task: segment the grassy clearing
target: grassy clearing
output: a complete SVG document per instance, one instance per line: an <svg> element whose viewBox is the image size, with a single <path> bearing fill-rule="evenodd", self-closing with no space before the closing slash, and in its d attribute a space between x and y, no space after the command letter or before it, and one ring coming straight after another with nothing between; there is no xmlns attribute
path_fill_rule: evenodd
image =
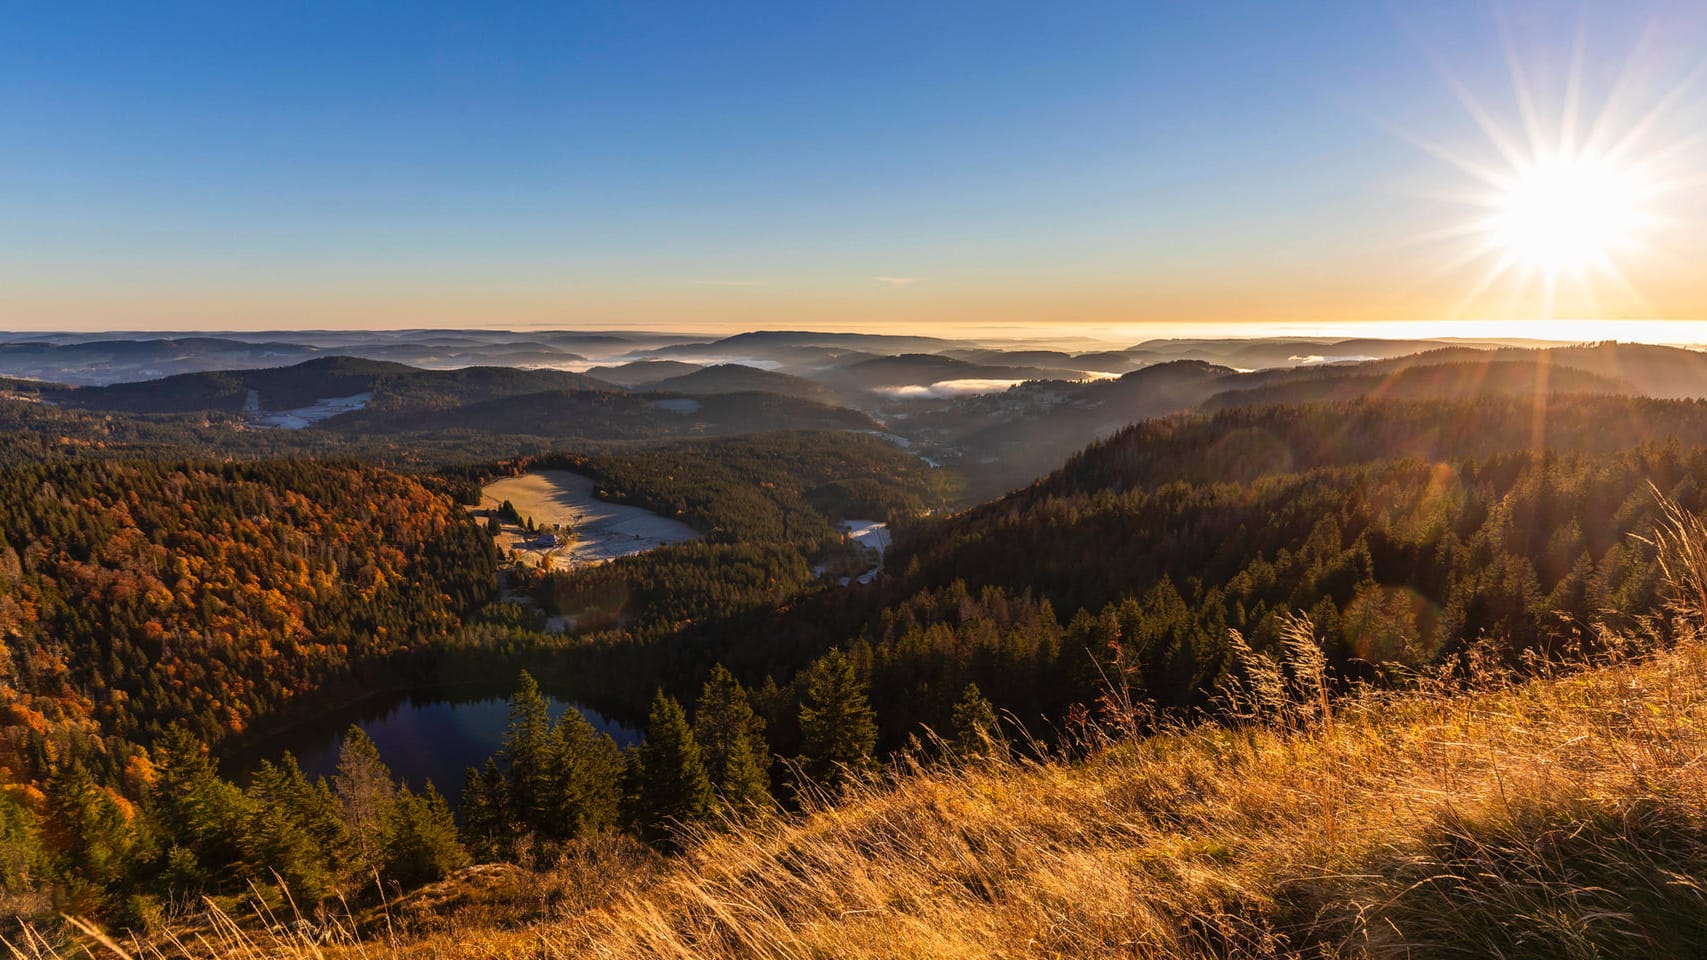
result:
<svg viewBox="0 0 1707 960"><path fill-rule="evenodd" d="M531 519L538 528L557 528L564 543L551 549L536 548L534 535L513 524L505 524L498 543L526 563L566 568L604 561L674 543L697 539L700 533L683 523L639 507L600 500L595 494L596 482L591 478L563 470L539 470L495 481L482 488L482 508L490 513L508 500L521 516Z"/></svg>

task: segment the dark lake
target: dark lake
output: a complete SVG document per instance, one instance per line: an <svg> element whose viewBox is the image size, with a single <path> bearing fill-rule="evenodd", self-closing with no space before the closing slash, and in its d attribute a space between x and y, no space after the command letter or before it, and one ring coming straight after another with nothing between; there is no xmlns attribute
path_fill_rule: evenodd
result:
<svg viewBox="0 0 1707 960"><path fill-rule="evenodd" d="M391 771L418 792L429 780L454 808L458 806L466 769L481 765L498 750L508 718L508 700L497 696L449 696L441 694L417 694L367 701L355 708L332 712L245 747L222 764L225 774L241 781L263 760L276 760L286 751L293 753L309 779L332 776L336 771L338 752L345 733L352 723L360 725L375 742ZM637 731L568 701L553 698L547 701L554 721L570 709L578 709L596 728L611 735L621 747L638 742Z"/></svg>

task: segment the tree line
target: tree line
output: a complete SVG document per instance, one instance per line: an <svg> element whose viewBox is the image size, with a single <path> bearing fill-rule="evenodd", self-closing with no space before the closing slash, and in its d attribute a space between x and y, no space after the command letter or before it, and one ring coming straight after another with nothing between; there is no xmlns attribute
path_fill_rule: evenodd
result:
<svg viewBox="0 0 1707 960"><path fill-rule="evenodd" d="M14 894L47 890L60 910L123 926L156 923L180 911L197 909L202 899L256 897L270 909L292 903L307 916L372 902L448 876L469 863L551 857L566 844L604 833L621 833L668 851L685 831L765 817L809 794L828 795L875 769L877 730L867 690L850 658L835 650L816 661L802 680L798 711L806 752L783 762L774 752L752 694L728 670L713 669L690 713L660 690L652 700L643 741L625 751L573 708L554 721L538 684L524 671L513 694L501 748L482 768L469 770L461 797L461 824L431 782L418 793L392 775L375 744L358 725L347 730L332 777L310 781L290 754L260 764L242 785L220 776L207 745L183 726L171 726L141 757L147 772L130 798L74 759L55 766L35 797L14 787L0 793L0 890ZM968 738L995 724L986 704L963 717Z"/></svg>

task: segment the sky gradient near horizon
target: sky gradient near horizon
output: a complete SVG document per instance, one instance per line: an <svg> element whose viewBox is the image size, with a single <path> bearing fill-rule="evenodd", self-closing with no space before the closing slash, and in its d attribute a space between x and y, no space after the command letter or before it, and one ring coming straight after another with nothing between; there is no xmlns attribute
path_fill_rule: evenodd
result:
<svg viewBox="0 0 1707 960"><path fill-rule="evenodd" d="M12 6L0 36L0 329L227 329L470 325L729 330L769 327L1026 334L1361 331L1616 336L1707 318L1702 146L1691 139L1707 130L1707 11L1700 3L1227 3L457 4L425 3L37 4ZM1465 194L1481 188L1452 158L1497 162L1494 129L1545 140L1574 98L1587 128L1599 112L1665 175L1661 211L1612 279L1565 283L1547 300L1515 270L1488 282L1488 254L1464 249Z"/></svg>

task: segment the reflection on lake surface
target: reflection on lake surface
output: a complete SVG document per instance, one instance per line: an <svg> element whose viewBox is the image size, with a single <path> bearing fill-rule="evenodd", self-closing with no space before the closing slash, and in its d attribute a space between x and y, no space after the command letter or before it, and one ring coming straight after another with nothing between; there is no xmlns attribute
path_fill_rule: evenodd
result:
<svg viewBox="0 0 1707 960"><path fill-rule="evenodd" d="M336 773L338 753L344 734L352 723L359 724L375 742L386 764L414 790L420 791L429 780L454 808L458 806L466 769L483 765L499 748L508 719L508 700L492 697L454 699L436 695L397 698L365 704L357 710L332 713L316 722L299 725L242 751L225 763L227 774L243 777L263 760L277 760L286 750L294 754L308 778L331 777ZM548 702L554 722L570 708L579 709L600 731L610 734L621 747L637 743L638 733L589 709L552 698Z"/></svg>

